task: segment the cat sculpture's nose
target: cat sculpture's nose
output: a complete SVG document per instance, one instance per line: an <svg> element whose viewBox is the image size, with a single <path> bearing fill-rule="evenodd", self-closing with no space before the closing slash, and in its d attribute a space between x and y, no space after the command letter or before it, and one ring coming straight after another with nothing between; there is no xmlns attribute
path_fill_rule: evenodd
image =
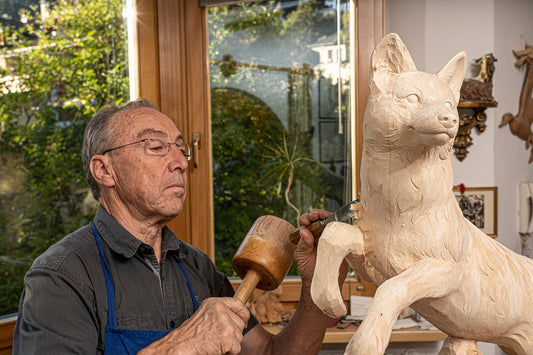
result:
<svg viewBox="0 0 533 355"><path fill-rule="evenodd" d="M439 122L446 128L453 128L457 123L458 119L456 115L450 114L440 114L438 117Z"/></svg>

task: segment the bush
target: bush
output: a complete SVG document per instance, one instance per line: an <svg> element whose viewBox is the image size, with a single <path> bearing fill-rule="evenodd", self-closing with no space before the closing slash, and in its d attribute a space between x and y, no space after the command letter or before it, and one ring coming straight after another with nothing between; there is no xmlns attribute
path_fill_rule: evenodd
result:
<svg viewBox="0 0 533 355"><path fill-rule="evenodd" d="M4 30L7 45L2 53L7 62L0 88L0 156L3 168L0 177L0 272L2 279L0 286L0 313L16 312L23 285L23 276L33 259L66 234L89 222L94 215L96 204L91 198L81 164L83 132L88 121L97 110L106 104L123 102L128 95L127 59L124 22L122 15L122 0L87 0L74 2L63 0L55 2L49 10L49 17L43 22L35 7L26 12L28 22L22 27Z"/></svg>

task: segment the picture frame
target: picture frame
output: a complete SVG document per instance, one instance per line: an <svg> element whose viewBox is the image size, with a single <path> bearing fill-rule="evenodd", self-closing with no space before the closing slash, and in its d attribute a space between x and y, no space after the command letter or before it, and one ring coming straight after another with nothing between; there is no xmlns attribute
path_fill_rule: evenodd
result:
<svg viewBox="0 0 533 355"><path fill-rule="evenodd" d="M497 235L497 187L476 187L464 188L464 193L461 193L461 188L457 187L453 189L454 194L465 217L477 227L491 237L495 238Z"/></svg>

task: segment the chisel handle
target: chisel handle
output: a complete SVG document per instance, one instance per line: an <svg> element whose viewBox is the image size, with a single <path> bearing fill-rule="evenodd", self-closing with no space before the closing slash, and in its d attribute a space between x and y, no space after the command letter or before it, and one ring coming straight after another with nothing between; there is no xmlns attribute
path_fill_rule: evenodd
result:
<svg viewBox="0 0 533 355"><path fill-rule="evenodd" d="M300 238L300 230L304 229L308 229L315 237L315 242L324 230L324 226L322 226L321 220L314 222L307 226L302 226L292 231L289 235L289 239L293 244L297 244L299 242Z"/></svg>

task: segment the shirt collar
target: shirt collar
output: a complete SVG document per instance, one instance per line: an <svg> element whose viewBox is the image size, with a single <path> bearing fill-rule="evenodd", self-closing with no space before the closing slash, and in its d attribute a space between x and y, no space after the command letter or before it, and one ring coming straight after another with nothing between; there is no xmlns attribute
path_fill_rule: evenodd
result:
<svg viewBox="0 0 533 355"><path fill-rule="evenodd" d="M134 256L142 245L147 245L130 233L111 216L104 207L99 206L94 218L94 222L99 232L100 236L113 251L127 258ZM186 248L182 246L183 242L166 226L162 229L162 254L169 252L175 253L178 258L182 259L187 255Z"/></svg>

